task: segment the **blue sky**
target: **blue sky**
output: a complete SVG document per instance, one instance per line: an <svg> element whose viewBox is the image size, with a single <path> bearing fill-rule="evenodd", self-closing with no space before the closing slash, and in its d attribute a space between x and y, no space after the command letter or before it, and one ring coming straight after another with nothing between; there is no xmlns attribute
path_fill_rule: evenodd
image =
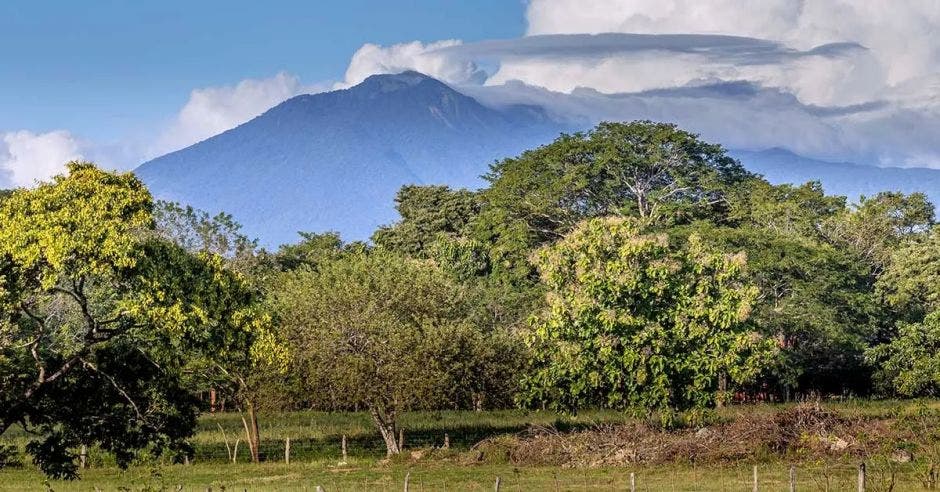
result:
<svg viewBox="0 0 940 492"><path fill-rule="evenodd" d="M158 2L107 0L10 1L0 2L0 45L5 47L0 72L0 130L25 129L40 132L67 127L90 139L118 139L129 130L147 131L155 120L170 118L184 104L194 88L231 84L247 78L264 78L285 70L308 82L340 79L352 54L364 43L392 44L405 40L463 39L468 41L521 36L525 28L522 0L299 1L251 1L247 0L205 1L162 0Z"/></svg>
<svg viewBox="0 0 940 492"><path fill-rule="evenodd" d="M333 0L230 1L3 0L0 11L0 186L28 186L59 172L67 159L88 158L106 167L129 169L148 159L184 147L242 123L292 96L352 86L371 74L418 70L490 105L522 103L542 105L558 118L586 123L608 120L650 119L673 122L733 149L756 150L780 147L811 158L893 166L940 167L940 11L939 0L762 0L756 3L725 0Z"/></svg>

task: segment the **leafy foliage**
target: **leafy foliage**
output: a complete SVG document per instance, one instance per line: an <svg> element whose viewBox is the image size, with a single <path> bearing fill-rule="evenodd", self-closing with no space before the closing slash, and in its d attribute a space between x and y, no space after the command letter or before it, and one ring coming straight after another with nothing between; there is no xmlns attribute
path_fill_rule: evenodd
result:
<svg viewBox="0 0 940 492"><path fill-rule="evenodd" d="M420 258L428 255L432 246L441 236L450 237L461 235L468 225L479 212L480 204L477 193L466 190L453 190L445 186L426 186L406 185L400 189L395 198L396 208L401 217L400 222L391 226L385 226L376 231L372 239L376 245L402 254Z"/></svg>
<svg viewBox="0 0 940 492"><path fill-rule="evenodd" d="M516 276L526 276L529 270L525 260L531 248L559 239L585 218L607 216L627 216L638 217L649 223L683 223L697 217L708 217L725 213L727 188L751 176L738 162L727 156L719 145L709 144L673 125L646 121L629 123L602 123L589 132L563 135L552 143L495 164L486 178L491 186L482 193L484 207L482 215L474 226L477 239L493 243L493 264Z"/></svg>
<svg viewBox="0 0 940 492"><path fill-rule="evenodd" d="M744 282L745 256L721 254L709 248L695 235L679 247L670 246L666 235L649 232L635 219L609 218L587 220L561 241L538 252L535 261L548 288L546 313L538 320L529 340L535 358L534 367L525 377L526 403L545 402L555 408L574 409L591 406L669 410L702 409L716 402L720 377L724 375L739 384L754 378L774 352L772 342L760 337L745 323L758 292Z"/></svg>
<svg viewBox="0 0 940 492"><path fill-rule="evenodd" d="M881 314L883 310L870 285L868 267L849 250L841 249L801 234L775 228L745 226L733 228L700 224L695 227L670 230L671 234L680 240L693 233L720 250L745 252L748 259L746 275L749 283L757 287L759 293L753 304L750 321L763 335L776 339L781 347L781 356L777 362L760 380L785 395L794 391L841 392L847 388L862 394L870 390L870 371L864 359L864 351L876 337L883 320Z"/></svg>
<svg viewBox="0 0 940 492"><path fill-rule="evenodd" d="M114 453L120 465L127 465L137 449L182 450L196 420L193 396L182 386L182 367L191 355L227 361L272 353L258 343L269 343L263 317L257 316L255 299L239 275L224 268L221 258L209 253L194 255L155 236L151 196L132 175L106 173L87 163L69 163L69 175L58 176L32 190L18 190L0 204L0 265L4 271L0 293L4 316L0 328L0 432L18 422L38 436L29 447L37 464L50 475L72 477L75 472L71 448L78 444L95 444Z"/></svg>
<svg viewBox="0 0 940 492"><path fill-rule="evenodd" d="M845 212L842 216L829 222L827 233L834 243L847 246L857 253L872 269L874 274L880 273L889 261L892 253L908 240L922 235L930 230L935 220L934 207L922 193L905 194L897 192L882 192L870 198L862 197L854 210Z"/></svg>
<svg viewBox="0 0 940 492"><path fill-rule="evenodd" d="M299 270L285 274L272 302L285 337L294 348L295 366L303 373L306 386L312 396L329 401L342 408L361 406L368 408L391 453L400 452L396 442L396 419L401 410L468 406L473 400L486 397L499 401L507 397L491 393L502 389L491 386L494 372L504 372L502 380L511 379L518 362L511 344L502 345L502 340L489 338L464 320L468 311L466 291L430 263L406 259L386 251L375 251L368 254L353 254L322 265L316 270Z"/></svg>
<svg viewBox="0 0 940 492"><path fill-rule="evenodd" d="M908 313L909 318L916 318L932 311L940 310L940 227L934 227L927 236L898 248L892 255L890 264L878 281L877 288L890 304Z"/></svg>
<svg viewBox="0 0 940 492"><path fill-rule="evenodd" d="M940 390L940 312L933 312L920 323L901 323L897 337L890 342L872 349L869 354L872 361L880 364L880 379L890 390L905 396L936 396Z"/></svg>

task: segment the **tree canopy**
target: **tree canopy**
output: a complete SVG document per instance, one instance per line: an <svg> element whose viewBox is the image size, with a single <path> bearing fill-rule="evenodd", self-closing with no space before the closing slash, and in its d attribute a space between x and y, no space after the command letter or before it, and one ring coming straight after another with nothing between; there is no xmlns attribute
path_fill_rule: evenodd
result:
<svg viewBox="0 0 940 492"><path fill-rule="evenodd" d="M543 401L556 408L574 409L596 405L623 409L636 408L665 411L706 408L718 398L719 379L724 377L741 384L754 378L774 353L772 342L761 337L746 323L758 291L744 281L745 255L731 255L711 250L694 234L683 245L671 245L666 235L648 231L637 218L604 218L585 221L562 240L537 252L535 261L548 290L546 312L541 316L529 338L535 365L525 377L527 401Z"/></svg>
<svg viewBox="0 0 940 492"><path fill-rule="evenodd" d="M87 163L72 162L68 173L30 190L18 190L0 204L0 263L3 273L0 294L4 316L0 329L0 432L15 424L21 424L36 435L29 448L37 464L50 475L69 477L75 474L74 456L68 449L77 444L95 444L114 453L120 465L127 465L138 449L186 451L183 439L192 433L196 411L192 397L183 387L180 373L185 353L198 353L220 360L267 356L268 349L257 344L271 342L255 309L255 298L238 275L225 269L220 258L211 254L194 255L153 235L152 197L133 175L106 173Z"/></svg>

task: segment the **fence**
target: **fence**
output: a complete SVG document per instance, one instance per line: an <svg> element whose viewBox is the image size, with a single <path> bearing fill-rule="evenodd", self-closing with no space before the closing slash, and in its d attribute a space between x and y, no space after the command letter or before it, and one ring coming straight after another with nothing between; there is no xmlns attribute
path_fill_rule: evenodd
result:
<svg viewBox="0 0 940 492"><path fill-rule="evenodd" d="M342 439L337 446L339 452L332 460L311 462L297 458L297 443L285 438L276 454L272 451L265 452L266 461L259 464L248 463L248 454L241 445L234 464L226 457L220 460L193 460L186 464L137 465L125 473L101 462L100 455L87 451L82 480L75 482L47 482L30 467L0 471L0 490L85 490L106 491L113 490L244 491L252 490L357 491L387 490L394 491L476 490L515 491L531 490L586 491L615 490L635 492L640 491L863 491L868 492L918 490L937 487L934 480L908 464L890 462L866 463L813 463L712 466L668 465L570 469L543 467L518 467L508 464L470 466L446 461L413 461L409 456L383 465L371 457L363 459L347 440L346 453L342 452ZM267 442L265 449L274 450L273 442Z"/></svg>
<svg viewBox="0 0 940 492"><path fill-rule="evenodd" d="M330 435L319 438L279 438L262 440L259 451L263 463L250 463L251 454L242 436L220 429L216 436L202 435L202 440L195 443L195 454L185 457L163 457L152 462L141 462L126 474L117 470L107 453L83 447L79 451L79 462L83 469L83 480L72 484L54 482L46 489L43 477L29 466L16 470L0 470L0 490L213 490L320 490L324 492L355 490L617 490L629 491L714 490L762 491L766 490L881 491L920 490L937 487L936 473L899 460L883 459L865 463L821 462L789 464L778 462L756 465L697 466L691 465L630 466L580 469L516 466L509 462L489 461L472 466L454 462L466 454L466 446L450 452L451 435L422 431L399 434L400 443L405 450L404 456L385 465L377 464L385 455L384 444L373 436ZM419 455L427 452L439 453L430 459Z"/></svg>

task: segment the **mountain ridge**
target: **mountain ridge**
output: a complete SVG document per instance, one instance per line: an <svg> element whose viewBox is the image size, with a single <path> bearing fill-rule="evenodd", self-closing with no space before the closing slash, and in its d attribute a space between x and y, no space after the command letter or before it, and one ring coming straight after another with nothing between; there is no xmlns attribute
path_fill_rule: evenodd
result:
<svg viewBox="0 0 940 492"><path fill-rule="evenodd" d="M190 146L146 162L135 170L157 198L182 202L213 213L223 211L232 214L244 227L244 232L269 247L296 241L298 232L338 231L347 240L366 240L377 227L397 220L393 198L403 184L444 184L457 188L478 188L491 163L554 140L560 132L585 129L551 119L542 107L521 105L491 108L439 81L417 72L410 71L391 75L372 75L354 87L330 92L294 96L245 123ZM828 193L848 196L852 200L886 190L926 192L934 203L940 203L940 170L921 168L883 168L859 164L827 162L803 157L784 149L730 150L749 170L761 174L772 183L820 181Z"/></svg>
<svg viewBox="0 0 940 492"><path fill-rule="evenodd" d="M367 239L375 227L395 220L393 197L402 184L446 184L456 187L475 188L484 185L481 177L491 162L552 140L562 128L539 108L519 105L494 110L434 79L412 71L394 75L374 75L352 88L325 93L295 96L239 126L191 146L144 163L135 171L159 198L183 202L208 211L226 211L243 223L246 232L268 246L294 241L300 231L338 230L348 239Z"/></svg>

